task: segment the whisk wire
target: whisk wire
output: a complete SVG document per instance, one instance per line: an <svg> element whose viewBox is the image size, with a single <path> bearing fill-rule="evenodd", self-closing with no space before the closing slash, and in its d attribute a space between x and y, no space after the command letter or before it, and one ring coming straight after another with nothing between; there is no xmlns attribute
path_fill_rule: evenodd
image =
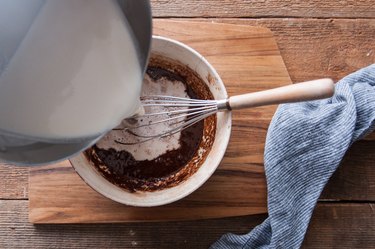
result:
<svg viewBox="0 0 375 249"><path fill-rule="evenodd" d="M193 110L190 108L191 109L187 108L185 109L183 109L168 111L153 113L147 113L141 116L143 117L158 116L162 115L166 115L171 116L183 113L187 113L189 110ZM212 105L208 106L201 107L195 108L194 107L194 111L209 109L213 108L217 109L217 107Z"/></svg>
<svg viewBox="0 0 375 249"><path fill-rule="evenodd" d="M210 100L194 99L179 97L170 96L162 95L148 95L150 96L145 96L141 97L141 101L143 102L146 101L154 101L158 100L169 101L178 100L180 103L180 101L193 102L199 102L203 103L212 102L216 102L216 100Z"/></svg>
<svg viewBox="0 0 375 249"><path fill-rule="evenodd" d="M189 120L185 122L181 125L168 131L155 135L148 135L150 136L138 134L134 132L129 129L125 130L129 133L137 137L144 138L146 138L142 140L139 140L135 142L124 142L117 140L115 140L115 142L123 145L133 145L146 142L156 138L163 138L169 136L171 136L181 131L182 130L187 128L214 114L216 113L216 109L212 109L212 111L200 116L198 116Z"/></svg>
<svg viewBox="0 0 375 249"><path fill-rule="evenodd" d="M124 129L128 130L137 129L143 127L149 127L149 126L167 122L180 119L180 121L179 121L176 123L182 122L186 120L181 120L183 118L189 117L190 116L199 115L203 113L207 113L209 111L215 111L218 109L214 107L209 107L211 108L198 109L200 110L196 109L194 111L190 112L178 112L183 114L180 115L171 117L160 120L155 121L151 121L151 122L147 124L143 124L131 127L127 127ZM164 112L166 113L158 113L161 114L166 114L169 112ZM170 124L172 125L177 124L175 123Z"/></svg>
<svg viewBox="0 0 375 249"><path fill-rule="evenodd" d="M141 124L124 128L123 130L132 135L136 141L121 141L117 140L114 142L125 145L132 145L146 142L156 138L162 138L173 135L185 129L214 114L218 111L218 104L216 100L205 100L191 99L179 97L154 95L152 96L142 97L141 102L143 107L150 112L134 118L141 122ZM168 128L161 131L157 134L151 133L147 135L147 129L151 126L166 123ZM166 111L151 112L157 110L166 109Z"/></svg>

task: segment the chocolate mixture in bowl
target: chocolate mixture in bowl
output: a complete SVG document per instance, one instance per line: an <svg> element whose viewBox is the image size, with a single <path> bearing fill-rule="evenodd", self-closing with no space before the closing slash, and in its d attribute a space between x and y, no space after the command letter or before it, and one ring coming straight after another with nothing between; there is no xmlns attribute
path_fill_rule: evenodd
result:
<svg viewBox="0 0 375 249"><path fill-rule="evenodd" d="M126 141L128 134L122 130L114 130L109 133L95 145L85 152L86 157L105 178L114 184L131 192L140 191L155 191L174 186L180 183L196 172L203 163L209 152L214 140L216 125L216 115L210 117L172 136L155 139L138 145L123 145L115 141ZM193 98L198 99L213 99L211 92L199 76L189 68L175 61L165 58L160 55L151 55L143 86L143 95L167 95Z"/></svg>

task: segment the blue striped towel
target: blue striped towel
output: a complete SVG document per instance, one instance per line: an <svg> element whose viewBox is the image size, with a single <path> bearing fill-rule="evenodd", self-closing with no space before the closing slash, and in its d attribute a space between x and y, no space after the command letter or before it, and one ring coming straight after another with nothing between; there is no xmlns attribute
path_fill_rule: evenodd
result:
<svg viewBox="0 0 375 249"><path fill-rule="evenodd" d="M352 143L374 130L375 126L375 63L342 79L336 84L335 95L329 99L292 104L284 104L279 106L272 120L267 134L264 159L268 190L268 218L246 235L224 234L210 249L233 248L251 249L256 248L299 248L302 244L313 210L322 191L328 180L337 168L344 155Z"/></svg>

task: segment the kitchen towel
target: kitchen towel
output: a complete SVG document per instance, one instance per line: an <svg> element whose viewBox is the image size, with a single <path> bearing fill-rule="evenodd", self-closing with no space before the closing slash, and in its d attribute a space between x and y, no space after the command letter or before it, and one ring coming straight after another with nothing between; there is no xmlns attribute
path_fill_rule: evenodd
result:
<svg viewBox="0 0 375 249"><path fill-rule="evenodd" d="M211 249L232 248L250 249L257 248L299 248L304 238L313 210L322 191L328 180L336 170L344 155L352 143L360 139L373 130L375 125L375 63L342 79L336 84L334 97L328 99L292 104L284 104L279 106L270 124L266 140L264 160L268 191L268 218L246 235L225 234L209 248Z"/></svg>

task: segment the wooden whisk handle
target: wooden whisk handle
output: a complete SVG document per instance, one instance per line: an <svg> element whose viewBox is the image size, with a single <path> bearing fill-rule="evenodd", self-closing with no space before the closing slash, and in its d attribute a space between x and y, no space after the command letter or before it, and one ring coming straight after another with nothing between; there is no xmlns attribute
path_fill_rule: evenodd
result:
<svg viewBox="0 0 375 249"><path fill-rule="evenodd" d="M234 110L239 109L276 104L298 102L320 99L331 97L334 93L334 83L331 79L325 78L327 79L321 79L303 82L268 90L257 92L244 94L230 97L228 101L230 108Z"/></svg>

